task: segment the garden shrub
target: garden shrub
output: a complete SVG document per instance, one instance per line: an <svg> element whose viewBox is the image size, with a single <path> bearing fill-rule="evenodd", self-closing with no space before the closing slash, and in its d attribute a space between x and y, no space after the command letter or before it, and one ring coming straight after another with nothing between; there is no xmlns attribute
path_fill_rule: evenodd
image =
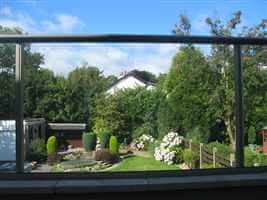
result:
<svg viewBox="0 0 267 200"><path fill-rule="evenodd" d="M256 161L259 165L260 166L267 166L267 156L266 155L262 153L258 153L256 157Z"/></svg>
<svg viewBox="0 0 267 200"><path fill-rule="evenodd" d="M255 126L250 126L248 130L248 143L251 144L255 144L256 140L256 131L254 127Z"/></svg>
<svg viewBox="0 0 267 200"><path fill-rule="evenodd" d="M107 126L106 128L105 121L104 119L99 117L100 118L95 118L94 121L93 132L98 134L101 133L105 132L109 132L109 128Z"/></svg>
<svg viewBox="0 0 267 200"><path fill-rule="evenodd" d="M252 151L249 147L245 147L245 166L248 167L253 167L257 157L256 153Z"/></svg>
<svg viewBox="0 0 267 200"><path fill-rule="evenodd" d="M157 123L158 139L161 139L171 131L174 130L175 132L180 130L181 128L181 126L179 122L180 121L180 117L179 113L173 111L170 106L165 96L161 98L159 98L159 100L160 102L157 114Z"/></svg>
<svg viewBox="0 0 267 200"><path fill-rule="evenodd" d="M213 152L213 148L216 147L217 151L217 153L225 157L225 158L229 158L231 153L233 153L233 152L230 147L230 146L226 144L220 143L216 141L217 142L212 142L207 145L206 145L209 151L209 152Z"/></svg>
<svg viewBox="0 0 267 200"><path fill-rule="evenodd" d="M214 165L209 163L202 163L202 169L207 169L214 168Z"/></svg>
<svg viewBox="0 0 267 200"><path fill-rule="evenodd" d="M184 152L182 147L181 147L177 145L173 146L170 148L170 151L174 151L175 152L175 156L174 161L176 164L180 164L183 163L184 159L183 161L183 152Z"/></svg>
<svg viewBox="0 0 267 200"><path fill-rule="evenodd" d="M155 151L156 148L160 146L161 141L157 140L155 142L151 143L148 144L148 153L149 151L151 155L154 155Z"/></svg>
<svg viewBox="0 0 267 200"><path fill-rule="evenodd" d="M98 133L101 132L107 132L112 135L117 136L119 143L124 143L130 144L133 138L137 138L139 136L143 134L149 134L156 138L158 136L157 121L157 117L158 109L160 102L161 98L160 97L161 93L157 90L148 90L143 87L138 87L134 89L127 89L118 91L112 95L107 96L107 95L100 96L96 101L96 106L94 118L94 125L93 130Z"/></svg>
<svg viewBox="0 0 267 200"><path fill-rule="evenodd" d="M133 134L133 138L136 138L134 139L138 138L143 135L151 135L152 131L152 128L150 124L149 123L145 123L143 124L134 130Z"/></svg>
<svg viewBox="0 0 267 200"><path fill-rule="evenodd" d="M97 138L95 133L83 133L83 135L82 140L84 149L88 152L91 151L95 150L96 145L97 141Z"/></svg>
<svg viewBox="0 0 267 200"><path fill-rule="evenodd" d="M266 164L266 159L264 154L263 153L260 153L256 154L255 164L256 162L258 165L259 166L265 166Z"/></svg>
<svg viewBox="0 0 267 200"><path fill-rule="evenodd" d="M112 154L117 155L119 154L119 144L116 136L111 136L110 139L109 147Z"/></svg>
<svg viewBox="0 0 267 200"><path fill-rule="evenodd" d="M46 148L46 144L44 139L34 139L31 144L30 147L30 152L29 152L27 160L32 161L38 161L38 162L45 158L47 154Z"/></svg>
<svg viewBox="0 0 267 200"><path fill-rule="evenodd" d="M119 141L123 142L125 138L129 136L130 132L129 127L131 122L130 117L128 113L128 107L127 102L124 97L122 91L119 91L114 94L109 96L105 95L99 96L96 101L96 105L94 119L94 125L93 130L98 132L95 133L103 132L107 132L115 136L117 136Z"/></svg>
<svg viewBox="0 0 267 200"><path fill-rule="evenodd" d="M192 141L195 141L203 143L207 143L208 141L208 134L204 134L205 131L201 131L199 127L196 127L192 129L186 133L186 139L188 140L192 139Z"/></svg>
<svg viewBox="0 0 267 200"><path fill-rule="evenodd" d="M194 152L189 149L186 149L183 153L183 158L184 162L189 166L192 166L193 161L197 160L199 159L199 155L198 154Z"/></svg>
<svg viewBox="0 0 267 200"><path fill-rule="evenodd" d="M152 90L149 90L144 87L138 87L134 89L125 90L123 94L127 102L128 108L127 106L129 116L131 120L131 128L130 132L132 133L132 138L137 138L143 134L150 135L155 138L159 137L158 136L157 121L157 115L159 107L161 101L162 92L156 88Z"/></svg>
<svg viewBox="0 0 267 200"><path fill-rule="evenodd" d="M111 153L109 149L103 149L96 151L95 156L95 160L98 161L102 161L108 163L113 163L111 164L118 162L119 158L117 155Z"/></svg>
<svg viewBox="0 0 267 200"><path fill-rule="evenodd" d="M101 147L101 148L105 149L103 148L109 148L109 146L110 134L106 132L101 132L99 133L98 134L98 135Z"/></svg>
<svg viewBox="0 0 267 200"><path fill-rule="evenodd" d="M57 144L57 140L55 136L50 136L47 142L47 153L48 157L50 155L52 155L56 153Z"/></svg>

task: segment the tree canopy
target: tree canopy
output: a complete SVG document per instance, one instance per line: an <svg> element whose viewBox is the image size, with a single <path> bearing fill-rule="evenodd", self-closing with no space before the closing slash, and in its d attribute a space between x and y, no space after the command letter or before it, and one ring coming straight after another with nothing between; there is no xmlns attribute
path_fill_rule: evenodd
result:
<svg viewBox="0 0 267 200"><path fill-rule="evenodd" d="M210 55L206 56L190 44L182 47L173 59L172 65L165 82L165 88L169 95L169 101L174 109L179 109L179 113L182 114L182 123L187 130L197 125L201 128L203 133L208 131L213 126L217 119L223 120L230 143L234 149L235 145L235 104L234 63L233 45L212 45ZM267 122L266 107L267 109L266 98L267 92L266 70L260 66L266 65L266 51L261 46L246 45L242 47L242 58L244 85L243 91L244 95L244 107L246 134L248 127L252 126L259 130ZM232 18L225 24L219 19L206 18L206 22L210 29L211 34L215 36L231 36L235 35L253 37L266 37L266 24L264 21L252 28L244 27L240 30L241 16L241 11L234 13ZM181 16L180 25L175 25L174 33L179 34L190 34L190 21L187 17Z"/></svg>

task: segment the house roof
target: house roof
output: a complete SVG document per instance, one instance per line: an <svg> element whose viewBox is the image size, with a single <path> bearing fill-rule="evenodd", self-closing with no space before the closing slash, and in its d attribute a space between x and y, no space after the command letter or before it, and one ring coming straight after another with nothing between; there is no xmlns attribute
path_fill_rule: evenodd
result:
<svg viewBox="0 0 267 200"><path fill-rule="evenodd" d="M138 73L139 72L133 71L128 72L125 76L124 76L120 78L116 81L111 84L106 90L106 91L113 87L115 85L122 81L131 76L135 78L143 83L147 86L150 85L154 86L155 84L152 82L146 80L141 77Z"/></svg>

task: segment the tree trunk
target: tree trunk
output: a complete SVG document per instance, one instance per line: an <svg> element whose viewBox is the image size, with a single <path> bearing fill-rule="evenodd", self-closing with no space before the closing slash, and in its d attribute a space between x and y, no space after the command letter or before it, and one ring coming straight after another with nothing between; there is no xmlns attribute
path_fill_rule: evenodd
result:
<svg viewBox="0 0 267 200"><path fill-rule="evenodd" d="M230 140L230 144L233 150L235 151L236 141L235 132L234 123L233 125L233 120L230 120L232 119L228 116L229 117L226 117L224 121L225 121L225 122L227 133L229 136Z"/></svg>

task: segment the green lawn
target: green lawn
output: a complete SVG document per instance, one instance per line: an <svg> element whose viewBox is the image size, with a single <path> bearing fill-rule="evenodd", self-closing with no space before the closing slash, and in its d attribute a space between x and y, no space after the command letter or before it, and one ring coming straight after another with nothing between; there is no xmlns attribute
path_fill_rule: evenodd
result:
<svg viewBox="0 0 267 200"><path fill-rule="evenodd" d="M144 157L138 156L134 156L125 159L119 163L117 167L113 168L111 171L115 172L116 171L138 171L157 170L175 170L179 169L179 167L175 165L168 165L156 160L152 157Z"/></svg>

